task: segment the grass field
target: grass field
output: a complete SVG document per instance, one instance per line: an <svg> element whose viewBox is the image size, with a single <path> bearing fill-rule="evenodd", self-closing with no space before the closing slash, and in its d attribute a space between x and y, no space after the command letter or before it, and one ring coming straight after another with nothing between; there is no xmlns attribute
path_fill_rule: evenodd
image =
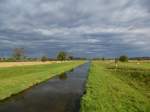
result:
<svg viewBox="0 0 150 112"><path fill-rule="evenodd" d="M44 64L48 64L57 63L57 61L49 61L45 62L38 61L34 62L0 62L0 67L9 67L20 66L33 65Z"/></svg>
<svg viewBox="0 0 150 112"><path fill-rule="evenodd" d="M85 63L82 61L72 61L72 62L54 63L54 64L36 65L23 66L11 67L0 68L0 100L4 99L12 95L22 91L34 85L35 84L39 83L57 74L59 74L66 71L71 69L79 65Z"/></svg>
<svg viewBox="0 0 150 112"><path fill-rule="evenodd" d="M86 88L86 94L83 96L81 104L81 112L149 112L150 110L150 73L149 69L150 67L150 63L143 63L139 64L133 63L119 63L118 67L116 68L114 63L106 62L107 63L95 61L93 62L92 62L90 70Z"/></svg>

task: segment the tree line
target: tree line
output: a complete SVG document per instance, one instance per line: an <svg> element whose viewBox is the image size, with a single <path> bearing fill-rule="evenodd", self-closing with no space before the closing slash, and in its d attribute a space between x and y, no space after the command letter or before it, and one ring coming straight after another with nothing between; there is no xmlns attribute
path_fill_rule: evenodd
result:
<svg viewBox="0 0 150 112"><path fill-rule="evenodd" d="M25 54L25 49L23 48L16 48L11 52L13 52L11 57L7 58L0 58L0 61L41 61L46 62L44 61L59 60L61 61L66 60L82 60L86 58L77 57L74 57L74 56L64 51L62 51L58 52L55 58L49 58L48 56L44 55L43 56L39 58L35 58L27 57Z"/></svg>
<svg viewBox="0 0 150 112"><path fill-rule="evenodd" d="M112 58L104 58L106 57L98 58L93 58L93 60L104 60L102 61L109 60L115 60L115 62L119 62L117 61L124 62L128 62L129 59L127 55L121 55L120 57Z"/></svg>
<svg viewBox="0 0 150 112"><path fill-rule="evenodd" d="M49 58L48 56L44 55L42 57L36 58L27 57L25 54L25 49L23 48L15 48L14 50L13 48L12 55L12 56L8 58L0 58L0 61L41 61L45 62L43 61L59 60L61 61L66 60L86 60L86 58L82 57L75 57L67 52L63 51L58 52L55 58ZM115 60L115 62L121 61L119 62L128 62L129 58L131 60L143 60L145 59L149 60L150 58L150 57L138 57L128 58L128 56L126 55L122 55L122 56L115 58L104 58L106 57L98 58L100 57L91 59L92 60Z"/></svg>

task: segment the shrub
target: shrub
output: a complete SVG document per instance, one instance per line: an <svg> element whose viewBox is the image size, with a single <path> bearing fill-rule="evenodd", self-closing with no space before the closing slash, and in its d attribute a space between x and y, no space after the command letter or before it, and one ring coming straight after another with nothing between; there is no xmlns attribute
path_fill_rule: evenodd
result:
<svg viewBox="0 0 150 112"><path fill-rule="evenodd" d="M43 56L41 59L42 62L48 61L48 57L47 56Z"/></svg>
<svg viewBox="0 0 150 112"><path fill-rule="evenodd" d="M124 55L122 55L121 57L120 55L119 61L124 62L128 62L128 56Z"/></svg>

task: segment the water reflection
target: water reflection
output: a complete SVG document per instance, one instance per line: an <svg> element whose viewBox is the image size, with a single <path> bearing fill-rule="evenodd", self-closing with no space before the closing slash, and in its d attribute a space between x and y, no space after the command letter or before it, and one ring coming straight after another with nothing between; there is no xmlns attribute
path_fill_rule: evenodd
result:
<svg viewBox="0 0 150 112"><path fill-rule="evenodd" d="M68 71L70 72L62 73L61 75L57 76L54 77L49 80L37 85L26 91L7 99L3 102L0 102L0 112L79 112L80 108L80 100L85 90L85 84L88 72L89 64L85 64L83 65L78 67L72 70L72 72Z"/></svg>
<svg viewBox="0 0 150 112"><path fill-rule="evenodd" d="M70 72L73 72L74 70L75 69L71 69Z"/></svg>
<svg viewBox="0 0 150 112"><path fill-rule="evenodd" d="M59 79L62 80L67 80L67 78L68 78L66 73L63 73L59 75Z"/></svg>

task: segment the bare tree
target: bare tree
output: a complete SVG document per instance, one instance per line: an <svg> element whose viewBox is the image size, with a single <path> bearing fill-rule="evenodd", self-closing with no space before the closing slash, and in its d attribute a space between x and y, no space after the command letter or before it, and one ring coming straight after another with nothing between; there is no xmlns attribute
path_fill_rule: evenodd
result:
<svg viewBox="0 0 150 112"><path fill-rule="evenodd" d="M13 51L13 58L16 60L22 60L20 59L24 58L24 48L15 48Z"/></svg>

